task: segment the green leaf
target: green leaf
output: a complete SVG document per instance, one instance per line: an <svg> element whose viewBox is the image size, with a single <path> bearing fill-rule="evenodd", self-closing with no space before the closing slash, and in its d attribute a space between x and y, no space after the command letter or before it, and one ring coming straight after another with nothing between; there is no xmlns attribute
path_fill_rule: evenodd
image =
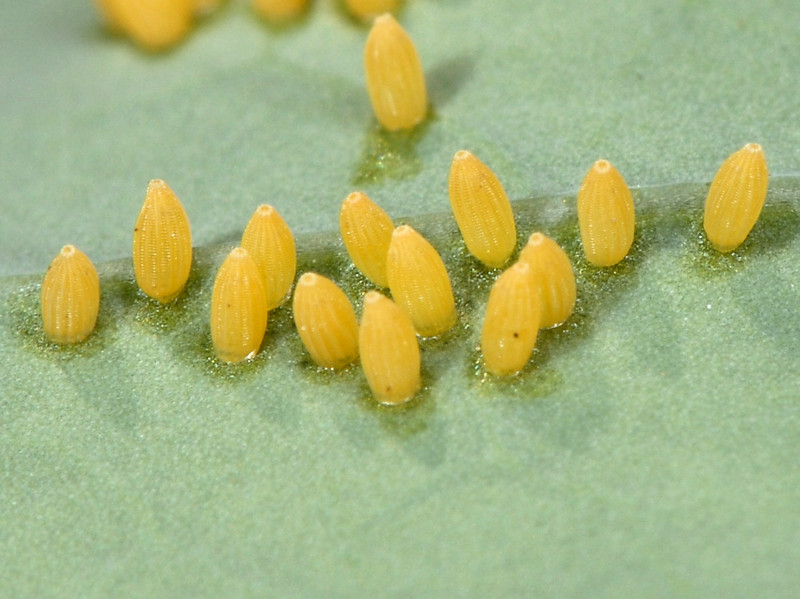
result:
<svg viewBox="0 0 800 599"><path fill-rule="evenodd" d="M8 6L0 72L8 90L0 117L0 177L6 182L0 236L0 595L9 597L518 596L792 596L798 585L800 467L799 177L800 137L796 117L796 16L788 4L705 1L659 6L636 2L409 1L401 16L426 65L434 115L418 132L388 135L376 128L364 89L360 51L367 33L330 2L317 2L304 20L272 29L235 2L202 23L190 40L169 54L151 57L102 32L91 6L37 0ZM215 271L259 202L273 203L297 233L301 267L332 275L356 301L368 286L349 263L335 232L340 202L358 185L400 222L411 222L441 250L453 278L461 318L453 334L423 345L424 392L409 407L388 410L375 404L357 368L336 375L315 370L298 340L287 305L272 313L263 352L249 365L221 366L212 359L207 318ZM466 254L448 210L446 184L450 158L464 147L491 165L514 199L521 239L538 228L562 243L575 264L579 287L578 311L563 328L542 332L533 362L522 375L506 382L483 376L476 344L492 277ZM159 307L136 292L130 261L131 232L149 178L166 178L188 209L198 250L189 287L173 306ZM700 223L707 183L724 158L750 140L764 145L773 178L763 215L743 247L726 257L707 248ZM587 168L600 156L612 160L633 187L638 219L634 251L618 268L596 270L581 258L573 196ZM43 337L38 311L41 275L65 242L83 248L99 267L103 299L97 331L74 349L50 346Z"/></svg>

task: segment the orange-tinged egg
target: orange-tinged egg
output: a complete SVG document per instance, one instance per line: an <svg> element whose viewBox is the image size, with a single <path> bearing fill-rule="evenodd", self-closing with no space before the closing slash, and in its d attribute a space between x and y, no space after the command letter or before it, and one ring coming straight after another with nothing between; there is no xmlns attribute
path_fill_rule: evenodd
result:
<svg viewBox="0 0 800 599"><path fill-rule="evenodd" d="M247 250L258 266L267 296L267 309L271 310L282 304L290 291L296 272L296 246L292 232L277 210L270 205L264 204L256 209L244 231L240 245Z"/></svg>
<svg viewBox="0 0 800 599"><path fill-rule="evenodd" d="M190 226L185 210L175 194L163 180L155 179L150 182L143 206L140 212L134 229L133 242L133 259L136 279L139 286L146 294L162 303L166 303L172 300L182 291L189 277L192 260L192 247Z"/></svg>
<svg viewBox="0 0 800 599"><path fill-rule="evenodd" d="M611 266L625 258L633 242L635 223L634 207L631 193L624 179L608 160L597 160L589 170L578 193L577 208L582 243L586 259L596 266Z"/></svg>
<svg viewBox="0 0 800 599"><path fill-rule="evenodd" d="M352 261L361 272L376 285L380 287L387 287L386 260L394 226L388 214L364 194L360 192L355 192L348 195L341 207L339 218L341 236Z"/></svg>
<svg viewBox="0 0 800 599"><path fill-rule="evenodd" d="M704 218L704 229L714 248L723 253L733 251L746 239L761 213L766 197L769 175L763 149L759 144L749 143L725 160L713 180L706 200Z"/></svg>
<svg viewBox="0 0 800 599"><path fill-rule="evenodd" d="M451 283L442 259L432 245L410 226L404 225L396 228L393 233L387 257L387 274L392 297L398 305L409 317L419 335L423 337L436 336L449 330L455 323L457 317Z"/></svg>
<svg viewBox="0 0 800 599"><path fill-rule="evenodd" d="M315 363L325 369L340 369L352 363L358 356L358 323L351 303L343 291L330 279L315 273L305 273L299 279L295 289L293 303L293 315L297 329L302 341Z"/></svg>
<svg viewBox="0 0 800 599"><path fill-rule="evenodd" d="M462 150L456 153L451 164L449 179L449 193L450 203L457 223L470 253L490 268L498 268L507 262L516 245L516 227L510 202L502 185L490 168L468 151Z"/></svg>
<svg viewBox="0 0 800 599"><path fill-rule="evenodd" d="M362 367L373 394L380 403L389 404L398 404L406 402L414 396L421 386L420 369L420 352L413 325L406 314L390 299L375 291L371 291L364 296L362 320L359 329L359 343Z"/></svg>
<svg viewBox="0 0 800 599"><path fill-rule="evenodd" d="M421 63L411 38L393 17L387 13L375 19L365 45L364 62L367 88L374 112L378 120L384 128L390 131L412 128L423 120L427 114L428 104L426 86Z"/></svg>
<svg viewBox="0 0 800 599"><path fill-rule="evenodd" d="M534 232L520 254L519 261L529 264L539 294L540 312L539 328L549 328L563 323L573 313L577 292L574 273L570 260L564 251L554 240L539 232Z"/></svg>
<svg viewBox="0 0 800 599"><path fill-rule="evenodd" d="M65 245L50 264L43 280L41 298L41 309L45 334L50 341L60 344L78 343L86 339L94 329L99 311L100 294L99 279L96 269L89 258L73 245Z"/></svg>
<svg viewBox="0 0 800 599"><path fill-rule="evenodd" d="M528 362L534 349L539 327L539 297L530 267L526 262L517 262L501 274L493 286L489 297L481 335L481 348L486 369L490 373L500 376L510 375L520 371Z"/></svg>
<svg viewBox="0 0 800 599"><path fill-rule="evenodd" d="M210 321L211 335L215 353L221 362L236 363L253 357L258 353L266 330L268 314L266 307L266 297L260 273L255 263L246 250L240 247L231 251L220 268L216 277L212 294Z"/></svg>

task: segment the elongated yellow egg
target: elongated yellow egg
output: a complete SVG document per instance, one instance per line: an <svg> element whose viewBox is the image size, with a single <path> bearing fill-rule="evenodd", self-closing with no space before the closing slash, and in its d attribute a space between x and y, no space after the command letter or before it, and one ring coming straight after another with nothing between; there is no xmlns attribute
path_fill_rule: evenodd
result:
<svg viewBox="0 0 800 599"><path fill-rule="evenodd" d="M387 13L375 19L366 43L364 53L364 62L367 88L375 115L383 127L390 131L412 128L425 118L428 106L427 93L422 66L411 38L392 16Z"/></svg>
<svg viewBox="0 0 800 599"><path fill-rule="evenodd" d="M351 303L343 291L331 280L315 273L305 273L299 279L295 289L293 303L293 315L297 329L303 343L314 361L322 368L333 369L343 368L353 362L358 356L358 323Z"/></svg>
<svg viewBox="0 0 800 599"><path fill-rule="evenodd" d="M45 334L50 341L60 344L69 344L81 342L91 334L95 326L99 310L100 295L99 278L95 268L90 259L73 245L65 245L50 264L43 280L41 298L41 308Z"/></svg>
<svg viewBox="0 0 800 599"><path fill-rule="evenodd" d="M592 166L586 176L578 193L577 208L582 244L587 261L597 266L611 266L622 260L627 254L632 244L634 236L635 216L632 196L627 184L615 167L608 160L598 160Z"/></svg>
<svg viewBox="0 0 800 599"><path fill-rule="evenodd" d="M576 300L576 283L573 269L570 260L563 250L554 240L539 232L534 232L520 254L519 261L529 264L539 294L540 312L539 329L549 328L563 323L573 312Z"/></svg>
<svg viewBox="0 0 800 599"><path fill-rule="evenodd" d="M346 248L355 266L378 287L387 287L386 261L394 227L393 222L386 212L361 192L355 192L348 195L342 205L339 216L340 230Z"/></svg>
<svg viewBox="0 0 800 599"><path fill-rule="evenodd" d="M516 245L516 227L510 202L502 185L490 168L468 151L462 150L456 153L451 164L449 179L449 193L450 203L457 223L470 253L491 268L501 267L510 257Z"/></svg>
<svg viewBox="0 0 800 599"><path fill-rule="evenodd" d="M345 4L349 12L355 17L362 20L370 20L384 13L391 12L395 12L398 8L400 4L400 0L346 0Z"/></svg>
<svg viewBox="0 0 800 599"><path fill-rule="evenodd" d="M306 8L308 4L308 0L252 0L252 6L260 16L273 21L280 21L290 19L300 15Z"/></svg>
<svg viewBox="0 0 800 599"><path fill-rule="evenodd" d="M255 263L246 250L240 247L231 251L220 268L216 277L212 295L210 319L212 341L216 355L222 362L235 363L254 357L258 353L266 330L268 315L266 307L266 297L260 273Z"/></svg>
<svg viewBox="0 0 800 599"><path fill-rule="evenodd" d="M291 230L276 209L266 204L257 208L245 229L240 245L247 250L258 266L266 292L268 310L272 310L282 304L290 290L296 273L296 246Z"/></svg>
<svg viewBox="0 0 800 599"><path fill-rule="evenodd" d="M419 335L423 337L435 336L447 331L455 324L456 316L455 304L450 280L442 259L432 245L410 226L404 225L394 229L387 257L387 275L392 296L399 306L409 317Z"/></svg>
<svg viewBox="0 0 800 599"><path fill-rule="evenodd" d="M113 28L127 33L137 44L146 49L155 51L164 49L175 44L185 37L191 29L196 0L97 0L97 3Z"/></svg>
<svg viewBox="0 0 800 599"><path fill-rule="evenodd" d="M708 193L705 206L704 221L704 229L713 246L720 252L727 253L737 248L746 238L758 219L765 201L768 185L769 174L763 150L759 144L749 143L726 159L715 176Z"/></svg>
<svg viewBox="0 0 800 599"><path fill-rule="evenodd" d="M410 400L421 386L420 369L420 352L413 325L406 314L390 299L375 291L371 291L364 296L362 320L359 329L359 343L362 367L370 387L375 397L381 404L399 404Z"/></svg>
<svg viewBox="0 0 800 599"><path fill-rule="evenodd" d="M163 180L155 179L150 182L143 206L140 212L134 229L133 242L133 259L136 278L138 285L146 294L162 303L167 303L176 297L184 287L189 277L192 259L192 247L190 226L185 210L175 194Z"/></svg>
<svg viewBox="0 0 800 599"><path fill-rule="evenodd" d="M481 347L487 371L498 376L511 375L521 370L527 363L534 349L539 327L539 298L530 266L525 262L519 261L503 272L495 282L490 293L481 335Z"/></svg>

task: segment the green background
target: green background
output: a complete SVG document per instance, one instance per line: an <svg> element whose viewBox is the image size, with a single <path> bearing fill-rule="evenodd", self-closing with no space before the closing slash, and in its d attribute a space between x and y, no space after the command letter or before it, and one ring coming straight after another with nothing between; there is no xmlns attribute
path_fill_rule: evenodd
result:
<svg viewBox="0 0 800 599"><path fill-rule="evenodd" d="M792 2L586 2L409 0L400 20L415 40L426 70L434 116L411 135L381 135L371 116L360 61L366 32L331 1L318 0L307 16L290 27L268 27L237 2L202 22L190 39L168 55L149 56L105 33L90 3L33 0L5 5L0 38L0 179L4 184L0 236L0 595L9 597L430 596L794 596L800 582L800 388L798 266L800 127L796 126L800 9ZM462 320L447 338L423 343L425 392L405 410L378 408L357 369L336 375L317 372L305 357L286 307L273 312L263 352L251 365L224 368L212 360L207 319L213 275L259 202L273 203L297 234L301 267L334 276L357 302L366 285L349 264L335 232L340 201L355 188L363 189L397 220L417 226L442 251L453 278ZM464 147L491 164L515 202L521 238L539 228L563 243L575 265L580 289L577 313L562 329L542 332L532 365L511 383L484 377L476 346L491 277L466 255L447 210L446 176L452 154ZM198 261L185 295L165 310L137 295L129 259L132 228L149 178L165 178L183 201L192 223ZM724 157L751 140L763 144L773 177L763 217L737 254L723 258L707 248L699 222L708 183ZM609 158L635 189L638 235L627 262L606 272L591 268L581 259L573 193L592 161ZM64 243L75 243L92 257L101 273L103 301L97 332L79 348L59 349L45 343L38 314L40 275Z"/></svg>

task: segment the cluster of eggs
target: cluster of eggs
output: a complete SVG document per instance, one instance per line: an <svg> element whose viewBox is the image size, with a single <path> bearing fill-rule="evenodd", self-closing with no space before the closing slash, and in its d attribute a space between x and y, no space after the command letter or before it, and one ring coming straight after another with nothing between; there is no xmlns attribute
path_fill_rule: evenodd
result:
<svg viewBox="0 0 800 599"><path fill-rule="evenodd" d="M295 286L292 303L293 316L300 338L317 366L327 369L346 368L359 358L373 394L381 403L401 403L411 398L420 387L420 353L417 339L442 335L454 326L457 316L450 278L439 252L410 225L395 226L388 214L362 192L353 192L342 202L339 217L341 235L352 262L376 287L389 289L392 299L376 290L365 293L360 325L350 299L332 280L313 272L302 273ZM244 230L240 246L232 250L219 268L212 292L210 318L212 342L216 356L221 362L238 363L257 355L266 332L269 311L281 305L290 294L296 275L296 246L291 230L274 207L259 205ZM486 370L497 376L516 374L529 362L540 329L561 325L572 313L576 298L576 284L570 260L558 244L541 232L533 232L516 262L498 275L489 295L479 340ZM151 180L133 232L133 259L136 281L143 292L166 305L180 294L188 279L193 258L189 220L178 198L163 180ZM495 174L471 152L457 151L450 166L449 195L452 210L468 251L488 268L499 269L507 265L516 248L516 225L510 201ZM622 176L607 160L598 160L589 170L577 194L577 213L585 260L597 267L611 266L625 258L633 241L635 218L631 193ZM763 152L758 144L748 144L725 161L713 181L706 202L704 227L711 243L721 252L730 252L746 239L764 204L768 177ZM45 333L52 342L67 344L83 341L94 329L100 302L99 277L89 258L70 244L51 262L42 285L42 314Z"/></svg>
<svg viewBox="0 0 800 599"><path fill-rule="evenodd" d="M111 29L116 32L128 36L142 48L152 51L159 51L175 45L188 35L197 17L214 11L224 0L95 0L97 6ZM282 22L295 18L308 8L310 0L251 0L252 7L257 14L271 22ZM396 11L402 0L343 0L346 8L353 17L362 20L370 20L383 13Z"/></svg>
<svg viewBox="0 0 800 599"><path fill-rule="evenodd" d="M340 211L340 233L353 263L376 287L390 290L391 299L377 290L365 293L360 324L350 299L331 279L308 271L297 280L292 301L293 316L301 340L316 364L325 369L345 368L359 359L376 400L389 404L406 402L421 388L418 338L442 336L456 324L457 314L450 278L441 256L425 238L408 225L395 226L388 214L360 191L345 198ZM268 313L289 297L296 274L296 246L291 230L275 208L264 204L257 209L245 229L239 246L230 252L219 269L212 292L210 318L212 342L216 356L222 362L235 363L250 359L258 353L267 329ZM499 377L518 373L530 360L539 330L560 325L571 316L576 300L576 284L571 262L560 246L541 232L533 232L516 262L498 275L489 295L479 340L486 370ZM452 159L448 183L451 208L469 253L491 270L505 267L516 249L517 235L514 214L504 188L491 169L470 152L462 149ZM164 181L152 180L134 230L133 259L136 280L142 291L159 302L168 304L180 294L188 279L193 256L189 220L178 198ZM391 15L376 17L364 53L367 87L377 119L387 130L409 129L425 119L428 105L423 72L412 41ZM585 260L597 267L612 266L625 258L634 240L635 216L632 195L622 175L606 160L598 160L589 170L577 194L577 214ZM721 252L730 252L743 242L757 220L765 200L769 174L761 146L750 143L724 161L708 192L703 226L712 245ZM66 245L50 265L43 281L41 301L45 334L54 343L67 344L83 341L93 331L99 310L100 288L97 272L88 257L72 245Z"/></svg>

